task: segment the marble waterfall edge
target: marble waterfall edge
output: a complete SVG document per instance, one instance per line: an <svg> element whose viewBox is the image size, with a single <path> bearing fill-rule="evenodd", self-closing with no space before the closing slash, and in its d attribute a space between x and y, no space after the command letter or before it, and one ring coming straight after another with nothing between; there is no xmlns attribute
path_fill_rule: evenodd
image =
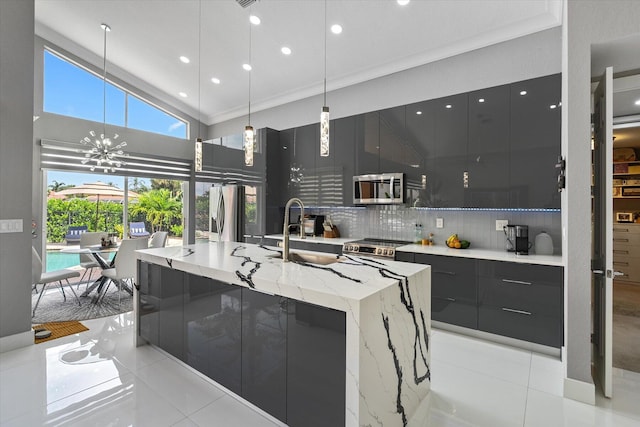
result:
<svg viewBox="0 0 640 427"><path fill-rule="evenodd" d="M346 315L346 426L406 426L418 409L422 410L428 401L430 386L430 324L431 268L424 265L352 256L342 257L342 262L321 266L300 262L284 263L273 256L277 249L244 243L224 242L142 250L137 252L138 259L185 272L213 278L232 284L344 311Z"/></svg>

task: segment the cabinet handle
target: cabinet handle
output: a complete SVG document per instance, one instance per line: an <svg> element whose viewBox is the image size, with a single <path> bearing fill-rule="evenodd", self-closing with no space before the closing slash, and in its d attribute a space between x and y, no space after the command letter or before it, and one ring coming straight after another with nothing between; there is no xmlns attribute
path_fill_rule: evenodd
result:
<svg viewBox="0 0 640 427"><path fill-rule="evenodd" d="M464 171L463 174L463 187L465 188L469 188L469 175L468 171Z"/></svg>
<svg viewBox="0 0 640 427"><path fill-rule="evenodd" d="M629 251L625 250L613 250L613 253L624 254L629 254Z"/></svg>
<svg viewBox="0 0 640 427"><path fill-rule="evenodd" d="M442 271L436 270L432 272L436 274L443 274L453 276L457 275L456 274L455 272L446 271Z"/></svg>
<svg viewBox="0 0 640 427"><path fill-rule="evenodd" d="M520 314L527 315L531 315L532 313L527 311L521 310L513 309L502 307L502 310L505 311Z"/></svg>
<svg viewBox="0 0 640 427"><path fill-rule="evenodd" d="M624 262L618 261L619 262L614 261L613 264L615 265L619 265L628 266L629 264L628 262Z"/></svg>
<svg viewBox="0 0 640 427"><path fill-rule="evenodd" d="M616 242L614 241L621 242L629 242L629 239L623 238L614 238L613 241Z"/></svg>
<svg viewBox="0 0 640 427"><path fill-rule="evenodd" d="M625 229L617 228L613 230L615 231L613 232L628 232L629 230L630 229Z"/></svg>
<svg viewBox="0 0 640 427"><path fill-rule="evenodd" d="M456 300L455 298L447 297L445 299L451 302L455 302Z"/></svg>
<svg viewBox="0 0 640 427"><path fill-rule="evenodd" d="M532 285L532 283L530 282L522 281L518 280L506 279L502 279L501 278L502 282L515 284L526 285Z"/></svg>

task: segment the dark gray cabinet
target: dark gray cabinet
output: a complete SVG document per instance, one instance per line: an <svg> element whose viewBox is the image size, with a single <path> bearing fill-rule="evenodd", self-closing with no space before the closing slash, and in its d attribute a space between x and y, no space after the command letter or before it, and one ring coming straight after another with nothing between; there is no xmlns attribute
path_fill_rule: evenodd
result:
<svg viewBox="0 0 640 427"><path fill-rule="evenodd" d="M434 101L435 121L435 138L437 142L435 156L437 160L432 164L433 170L433 187L437 207L464 207L466 161L467 153L468 128L467 124L468 114L468 106L467 93L438 99Z"/></svg>
<svg viewBox="0 0 640 427"><path fill-rule="evenodd" d="M509 86L505 85L472 92L468 93L468 133L467 156L468 185L465 189L464 207L492 208L509 206L509 189L510 185L509 174L509 102L510 90Z"/></svg>
<svg viewBox="0 0 640 427"><path fill-rule="evenodd" d="M309 242L297 240L290 240L290 248L293 249L321 252L326 253L330 253L338 255L342 254L342 245L337 245L321 243ZM282 243L282 239L268 238L262 238L262 244L267 246L280 247Z"/></svg>
<svg viewBox="0 0 640 427"><path fill-rule="evenodd" d="M474 329L477 328L478 305L476 259L470 259L415 253L415 263L431 265L431 302L432 320L438 321Z"/></svg>
<svg viewBox="0 0 640 427"><path fill-rule="evenodd" d="M406 185L407 193L406 202L409 206L420 207L439 207L438 195L434 190L435 176L433 167L436 161L436 150L437 142L435 138L435 109L436 103L432 100L406 105L406 127L405 132L407 143L415 149L415 156L412 161L410 171L406 177Z"/></svg>
<svg viewBox="0 0 640 427"><path fill-rule="evenodd" d="M328 159L333 166L333 172L321 184L320 204L323 206L349 206L353 205L353 183L352 178L356 173L355 167L356 163L355 159L356 147L356 117L352 116L331 121L330 146L330 157L320 159Z"/></svg>
<svg viewBox="0 0 640 427"><path fill-rule="evenodd" d="M396 252L395 260L431 265L431 282L432 320L469 328L530 342L558 348L564 343L563 325L563 267L497 261L481 260L416 253Z"/></svg>
<svg viewBox="0 0 640 427"><path fill-rule="evenodd" d="M247 289L242 289L242 355L235 360L242 360L242 379L241 396L280 420L287 420L287 397L285 392L287 384L287 299L279 296L269 295Z"/></svg>
<svg viewBox="0 0 640 427"><path fill-rule="evenodd" d="M346 318L343 312L289 299L287 308L288 316L287 349L287 425L294 427L306 427L345 426L345 391L346 371L345 366L346 344Z"/></svg>
<svg viewBox="0 0 640 427"><path fill-rule="evenodd" d="M479 261L479 300L478 329L484 331L554 347L561 347L563 343L563 267L522 264L494 261Z"/></svg>
<svg viewBox="0 0 640 427"><path fill-rule="evenodd" d="M235 393L291 426L340 426L345 424L346 327L346 313L278 296L265 294L249 289L138 260L139 303L138 308L139 336L152 344L156 345Z"/></svg>
<svg viewBox="0 0 640 427"><path fill-rule="evenodd" d="M184 275L186 283L185 290L184 317L186 363L239 395L242 391L241 384L241 305L242 301L241 288L208 278L184 273L173 270L168 270Z"/></svg>
<svg viewBox="0 0 640 427"><path fill-rule="evenodd" d="M138 280L140 300L139 305L139 333L141 337L154 344L181 360L185 360L183 338L183 313L184 295L183 274L157 265L138 262L139 266Z"/></svg>
<svg viewBox="0 0 640 427"><path fill-rule="evenodd" d="M356 137L355 141L356 145L356 175L369 174L375 174L380 173L380 157L379 112L375 111L356 116Z"/></svg>
<svg viewBox="0 0 640 427"><path fill-rule="evenodd" d="M558 172L555 167L560 152L561 124L561 76L557 74L511 84L510 89L510 208L560 208L560 195L557 190L557 180Z"/></svg>

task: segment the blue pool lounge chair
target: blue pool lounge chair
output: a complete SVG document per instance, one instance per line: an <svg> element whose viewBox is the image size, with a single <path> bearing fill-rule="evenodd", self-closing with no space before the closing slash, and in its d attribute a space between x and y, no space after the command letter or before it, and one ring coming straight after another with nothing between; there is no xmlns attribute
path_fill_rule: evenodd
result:
<svg viewBox="0 0 640 427"><path fill-rule="evenodd" d="M131 222L130 226L129 234L130 238L150 237L150 233L146 230L144 222Z"/></svg>
<svg viewBox="0 0 640 427"><path fill-rule="evenodd" d="M87 232L88 228L87 226L70 226L65 237L67 244L79 244L80 240L80 234Z"/></svg>

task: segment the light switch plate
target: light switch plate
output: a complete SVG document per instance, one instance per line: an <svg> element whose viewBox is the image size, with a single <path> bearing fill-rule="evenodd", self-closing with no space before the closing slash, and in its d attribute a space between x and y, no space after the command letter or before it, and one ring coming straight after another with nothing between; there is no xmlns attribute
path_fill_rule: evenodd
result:
<svg viewBox="0 0 640 427"><path fill-rule="evenodd" d="M496 220L496 231L503 231L504 228L507 224L508 226L508 220Z"/></svg>
<svg viewBox="0 0 640 427"><path fill-rule="evenodd" d="M444 227L444 223L443 218L436 218L436 228L438 228L440 229Z"/></svg>
<svg viewBox="0 0 640 427"><path fill-rule="evenodd" d="M0 220L0 233L21 233L23 230L23 219L8 219L6 220Z"/></svg>

